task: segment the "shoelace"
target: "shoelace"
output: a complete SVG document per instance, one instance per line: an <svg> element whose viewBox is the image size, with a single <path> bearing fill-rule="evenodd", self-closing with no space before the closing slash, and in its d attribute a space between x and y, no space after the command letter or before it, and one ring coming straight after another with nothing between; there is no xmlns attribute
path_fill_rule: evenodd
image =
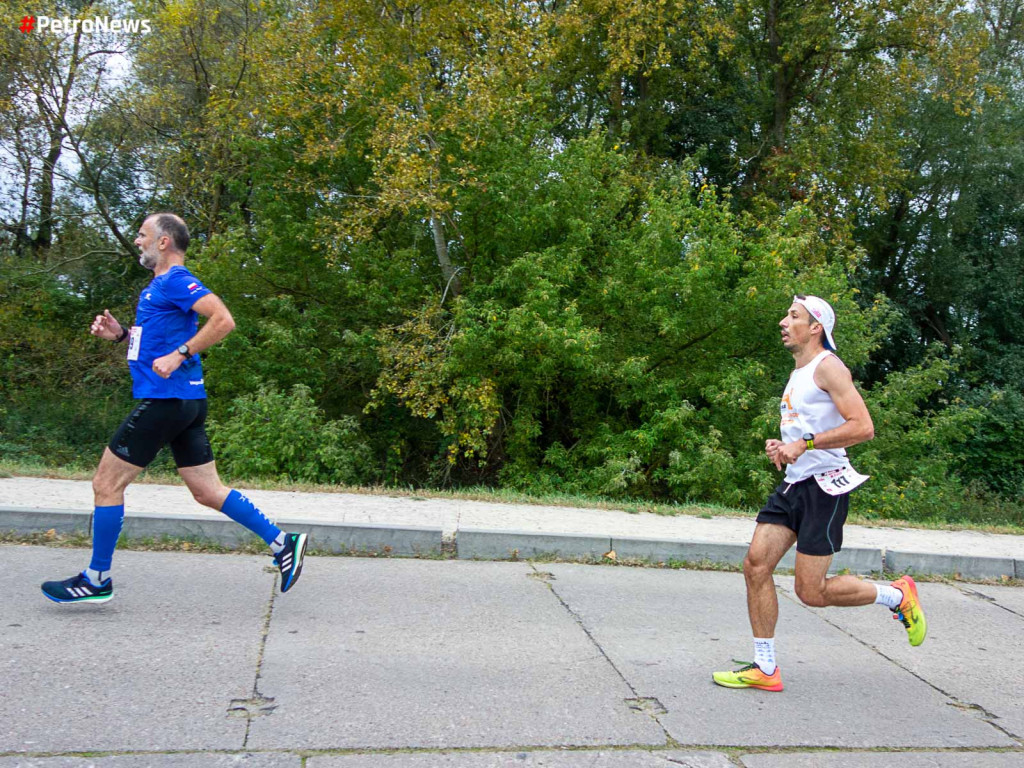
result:
<svg viewBox="0 0 1024 768"><path fill-rule="evenodd" d="M69 588L81 588L93 593L96 593L99 588L92 584L88 577L83 573L81 573L71 581Z"/></svg>

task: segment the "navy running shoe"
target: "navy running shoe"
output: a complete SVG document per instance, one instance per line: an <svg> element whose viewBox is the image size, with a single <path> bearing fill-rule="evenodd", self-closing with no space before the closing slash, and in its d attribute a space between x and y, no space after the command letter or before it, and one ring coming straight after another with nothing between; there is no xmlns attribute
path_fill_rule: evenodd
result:
<svg viewBox="0 0 1024 768"><path fill-rule="evenodd" d="M83 572L74 577L61 581L52 581L44 582L41 586L43 594L52 601L63 604L72 603L103 603L112 599L112 579L108 578L98 587L93 585Z"/></svg>
<svg viewBox="0 0 1024 768"><path fill-rule="evenodd" d="M286 533L284 549L273 556L280 569L281 575L281 593L287 592L296 582L301 574L308 535L304 533Z"/></svg>

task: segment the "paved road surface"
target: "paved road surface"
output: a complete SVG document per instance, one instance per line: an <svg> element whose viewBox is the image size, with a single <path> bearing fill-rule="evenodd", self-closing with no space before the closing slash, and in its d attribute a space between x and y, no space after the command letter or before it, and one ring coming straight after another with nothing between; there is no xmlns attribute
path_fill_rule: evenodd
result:
<svg viewBox="0 0 1024 768"><path fill-rule="evenodd" d="M88 559L82 550L3 545L0 549L0 655L4 684L0 705L0 768L106 768L251 766L257 768L425 768L690 766L694 768L1007 768L1024 765L1024 676L1019 659L1024 628L1024 590L1011 587L921 585L931 633L923 647L910 648L902 627L881 607L811 610L798 603L788 577L777 577L782 615L777 642L786 690L780 694L713 686L711 672L751 653L741 574L583 565L337 557L308 558L301 582L287 595L279 595L269 557L123 551L115 555L115 600L101 606L59 606L42 598L39 582L70 575Z"/></svg>

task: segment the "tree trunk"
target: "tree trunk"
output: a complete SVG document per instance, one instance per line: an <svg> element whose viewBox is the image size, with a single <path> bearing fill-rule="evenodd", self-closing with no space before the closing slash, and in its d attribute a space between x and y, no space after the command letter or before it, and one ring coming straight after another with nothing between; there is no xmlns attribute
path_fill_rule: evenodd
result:
<svg viewBox="0 0 1024 768"><path fill-rule="evenodd" d="M791 95L789 91L790 85L788 81L785 63L782 60L780 53L781 40L778 29L781 0L769 0L766 21L769 50L769 60L773 70L773 100L772 133L773 148L779 151L785 148L786 132L789 114Z"/></svg>
<svg viewBox="0 0 1024 768"><path fill-rule="evenodd" d="M430 220L438 262L445 284L442 295L442 302L449 293L454 299L462 291L457 269L453 267L449 255L443 221L437 214L431 213Z"/></svg>
<svg viewBox="0 0 1024 768"><path fill-rule="evenodd" d="M622 83L619 75L615 75L615 78L610 85L608 97L609 103L609 112L607 120L609 135L616 138L620 138L619 133L622 123L623 101Z"/></svg>
<svg viewBox="0 0 1024 768"><path fill-rule="evenodd" d="M52 245L53 229L54 181L54 171L62 150L63 133L58 123L49 128L49 150L43 159L39 195L39 208L40 212L37 232L33 242L33 248L36 255L45 258L45 254Z"/></svg>
<svg viewBox="0 0 1024 768"><path fill-rule="evenodd" d="M40 182L40 212L37 233L33 241L33 249L37 256L44 256L52 244L54 224L53 217L55 169L60 158L67 127L67 113L69 108L71 92L75 83L80 62L79 55L82 32L81 28L77 28L74 35L66 82L60 90L60 98L53 104L52 112L40 93L37 92L37 103L46 125L49 142L49 148L43 160ZM88 2L84 7L89 8L92 3Z"/></svg>

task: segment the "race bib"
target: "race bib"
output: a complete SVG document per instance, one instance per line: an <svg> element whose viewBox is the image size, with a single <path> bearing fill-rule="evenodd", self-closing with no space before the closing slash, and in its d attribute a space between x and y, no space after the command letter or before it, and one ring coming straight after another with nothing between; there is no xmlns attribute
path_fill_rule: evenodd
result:
<svg viewBox="0 0 1024 768"><path fill-rule="evenodd" d="M815 479L820 488L831 497L848 493L868 480L870 476L858 474L850 465L843 468L826 471L815 475Z"/></svg>
<svg viewBox="0 0 1024 768"><path fill-rule="evenodd" d="M127 353L127 359L131 361L138 360L141 344L142 326L133 326L130 330Z"/></svg>

